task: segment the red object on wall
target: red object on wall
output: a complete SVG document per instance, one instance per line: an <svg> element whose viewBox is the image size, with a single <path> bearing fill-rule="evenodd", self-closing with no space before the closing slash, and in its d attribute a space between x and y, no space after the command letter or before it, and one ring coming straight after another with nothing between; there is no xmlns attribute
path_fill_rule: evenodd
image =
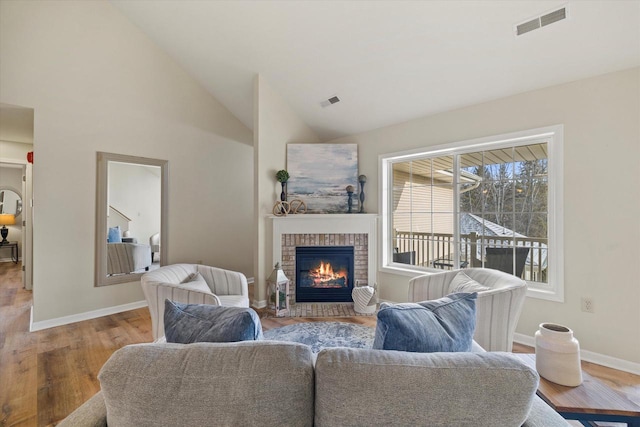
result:
<svg viewBox="0 0 640 427"><path fill-rule="evenodd" d="M27 160L29 163L33 163L33 158L34 154L33 151L31 151L27 153Z"/></svg>

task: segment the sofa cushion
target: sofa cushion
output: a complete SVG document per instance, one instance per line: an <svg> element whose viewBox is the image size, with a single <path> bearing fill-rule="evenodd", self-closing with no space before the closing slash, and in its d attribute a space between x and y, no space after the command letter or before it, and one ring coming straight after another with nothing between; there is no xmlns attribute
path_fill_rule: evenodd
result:
<svg viewBox="0 0 640 427"><path fill-rule="evenodd" d="M422 352L471 351L475 326L475 301L478 293L456 293L436 300L417 303L404 303L394 305L383 303L377 315L378 319L373 346L374 349Z"/></svg>
<svg viewBox="0 0 640 427"><path fill-rule="evenodd" d="M251 341L237 343L143 344L127 346L115 352L105 364L98 375L107 410L107 425L127 427L166 426L248 426L281 425L311 426L313 422L313 397L314 375L310 348L301 344Z"/></svg>
<svg viewBox="0 0 640 427"><path fill-rule="evenodd" d="M315 399L315 425L319 427L332 426L385 426L394 425L433 426L520 426L526 419L536 392L538 381L537 373L514 356L507 353L415 353L339 348L327 348L318 353L315 370L316 376Z"/></svg>
<svg viewBox="0 0 640 427"><path fill-rule="evenodd" d="M453 293L464 292L468 293L473 292L480 292L490 290L491 288L483 285L473 279L466 274L462 271L455 276L449 285L449 293Z"/></svg>
<svg viewBox="0 0 640 427"><path fill-rule="evenodd" d="M232 342L250 340L259 340L263 338L261 322L256 312L252 308L234 307L228 307L204 304L184 304L165 299L164 321L165 335L168 342L187 344L197 342Z"/></svg>

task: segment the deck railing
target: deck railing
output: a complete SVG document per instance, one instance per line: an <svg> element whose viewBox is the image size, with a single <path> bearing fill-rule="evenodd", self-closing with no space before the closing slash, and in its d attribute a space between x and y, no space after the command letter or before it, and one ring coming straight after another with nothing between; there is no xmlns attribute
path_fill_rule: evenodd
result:
<svg viewBox="0 0 640 427"><path fill-rule="evenodd" d="M413 265L446 269L474 267L484 267L484 248L491 247L509 248L514 246L531 247L523 270L522 279L540 282L546 282L546 264L548 239L523 237L508 238L492 236L484 236L474 232L460 235L460 265L454 265L454 249L456 244L453 234L439 233L423 233L394 231L394 252L401 254L411 253L411 257L404 259L411 259Z"/></svg>

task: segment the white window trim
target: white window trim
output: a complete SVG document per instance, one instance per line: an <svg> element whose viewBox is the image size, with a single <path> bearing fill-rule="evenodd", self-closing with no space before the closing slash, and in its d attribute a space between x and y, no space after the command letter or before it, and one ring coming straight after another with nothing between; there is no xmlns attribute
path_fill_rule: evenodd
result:
<svg viewBox="0 0 640 427"><path fill-rule="evenodd" d="M472 151L531 142L538 139L546 139L549 154L548 163L549 192L548 207L549 262L548 283L529 282L527 296L551 301L564 302L564 246L563 242L564 232L563 223L564 213L563 204L564 178L563 167L563 124L546 127L462 141L405 151L379 155L379 181L380 243L379 260L382 272L412 277L443 271L434 268L408 267L404 264L390 262L390 246L392 203L388 195L393 186L391 170L391 163L436 155L459 154L462 148Z"/></svg>

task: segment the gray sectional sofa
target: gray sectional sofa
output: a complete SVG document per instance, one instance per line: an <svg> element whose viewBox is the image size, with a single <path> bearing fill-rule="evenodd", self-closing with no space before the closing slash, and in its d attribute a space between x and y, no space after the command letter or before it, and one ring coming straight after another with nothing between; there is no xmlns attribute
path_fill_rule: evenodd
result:
<svg viewBox="0 0 640 427"><path fill-rule="evenodd" d="M200 343L187 345L159 343L130 345L115 352L99 373L102 390L60 423L60 427L77 426L334 426L458 426L551 427L568 425L560 416L535 395L539 376L510 353L494 352L472 353L415 353L362 349L336 348L324 349L315 357L309 347L301 344L270 341L247 341L236 343Z"/></svg>

